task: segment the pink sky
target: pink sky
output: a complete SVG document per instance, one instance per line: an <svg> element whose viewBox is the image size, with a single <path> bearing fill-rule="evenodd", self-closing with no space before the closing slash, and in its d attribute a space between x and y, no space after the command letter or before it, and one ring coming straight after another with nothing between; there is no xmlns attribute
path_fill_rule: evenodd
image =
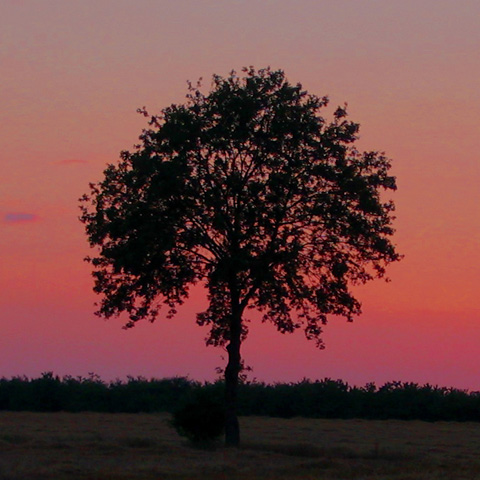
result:
<svg viewBox="0 0 480 480"><path fill-rule="evenodd" d="M361 123L360 148L383 150L392 158L399 188L393 197L397 206L396 243L406 258L388 271L392 282L377 281L358 290L365 313L352 324L334 317L325 329L326 350L319 351L301 335L281 336L272 326L253 323L242 353L254 370L252 376L271 382L332 377L358 384L396 380L430 383L480 390L480 268L480 129L480 56L480 3L476 0L323 0L224 0L164 0L4 1L0 3L0 244L2 253L0 271L0 376L23 375L36 376L45 371L76 375L96 372L107 380L128 375L163 376L186 375L200 380L215 378L214 367L223 365L222 350L204 347L205 331L195 325L195 314L206 302L198 289L176 319L146 323L124 332L121 320L104 321L94 316L92 284L88 266L81 259L90 252L78 216L78 198L88 190L88 182L100 180L106 162L115 162L121 149L131 149L146 121L134 111L145 105L152 112L185 98L187 80L206 79L246 65L284 69L291 82L300 82L312 93L331 96L332 107L348 102L351 119Z"/></svg>

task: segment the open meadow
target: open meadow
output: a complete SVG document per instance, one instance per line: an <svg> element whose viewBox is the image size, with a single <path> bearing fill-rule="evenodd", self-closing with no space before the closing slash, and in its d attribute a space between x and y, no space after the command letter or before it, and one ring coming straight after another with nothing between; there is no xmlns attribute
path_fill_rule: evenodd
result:
<svg viewBox="0 0 480 480"><path fill-rule="evenodd" d="M359 420L285 419L261 417L241 417L242 445L239 449L226 449L219 443L215 449L193 448L169 426L169 414L42 413L20 412L0 412L0 480L84 479L95 480L224 479L281 480L306 479L410 480L425 479L480 479L480 424L476 423Z"/></svg>

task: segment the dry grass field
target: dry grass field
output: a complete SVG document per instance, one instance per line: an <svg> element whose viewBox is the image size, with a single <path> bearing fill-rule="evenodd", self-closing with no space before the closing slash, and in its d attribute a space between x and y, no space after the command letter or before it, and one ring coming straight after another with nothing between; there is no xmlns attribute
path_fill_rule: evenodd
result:
<svg viewBox="0 0 480 480"><path fill-rule="evenodd" d="M214 449L191 448L169 425L169 416L165 414L129 414L0 412L0 480L86 479L91 480L153 480L212 479L291 480L295 479L332 480L355 479L359 480L480 479L480 423L429 423L414 421L394 421L283 419L256 417L241 418L243 444L240 449L225 449L220 444Z"/></svg>

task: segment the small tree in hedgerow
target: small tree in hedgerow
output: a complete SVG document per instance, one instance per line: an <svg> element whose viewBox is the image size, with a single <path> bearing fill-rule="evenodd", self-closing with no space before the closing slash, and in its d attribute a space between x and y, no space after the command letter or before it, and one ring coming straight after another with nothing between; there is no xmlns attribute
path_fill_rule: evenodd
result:
<svg viewBox="0 0 480 480"><path fill-rule="evenodd" d="M168 307L167 318L187 299L191 285L204 285L208 296L208 309L197 314L197 324L210 326L207 344L226 347L229 356L225 371L225 444L238 446L240 437L236 409L237 388L242 367L241 344L248 334L246 309L257 310L283 334L300 328L322 348L321 332L329 314L344 316L350 321L361 312L359 301L353 296L350 287L384 275L387 264L401 259L391 241L394 204L382 198L382 190L396 190L395 179L389 175L390 162L381 152L359 152L354 146L360 126L348 120L345 106L336 109L329 123L319 114L329 101L310 94L299 84L289 84L282 70L245 68L241 77L233 71L225 78L214 74L210 93L202 93L200 85L189 85L186 104L169 106L151 117L144 108L138 111L150 119L134 152L122 151L119 163L107 165L102 182L90 185L90 193L81 197L82 218L91 246L99 248L98 256L86 259L94 266L95 291L102 296L97 314L107 318L127 312L129 328L142 319L155 320L163 303Z"/></svg>

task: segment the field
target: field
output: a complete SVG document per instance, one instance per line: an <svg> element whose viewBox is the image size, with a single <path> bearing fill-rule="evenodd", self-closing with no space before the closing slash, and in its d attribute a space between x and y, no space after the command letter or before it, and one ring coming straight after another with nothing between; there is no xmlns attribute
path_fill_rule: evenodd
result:
<svg viewBox="0 0 480 480"><path fill-rule="evenodd" d="M169 425L169 414L36 413L24 412L0 412L0 480L88 479L93 480L247 479L258 480L328 479L397 480L439 479L466 480L480 479L480 423L398 421L282 419L259 417L241 417L242 445L240 449L225 449L220 444L214 449L191 448Z"/></svg>

